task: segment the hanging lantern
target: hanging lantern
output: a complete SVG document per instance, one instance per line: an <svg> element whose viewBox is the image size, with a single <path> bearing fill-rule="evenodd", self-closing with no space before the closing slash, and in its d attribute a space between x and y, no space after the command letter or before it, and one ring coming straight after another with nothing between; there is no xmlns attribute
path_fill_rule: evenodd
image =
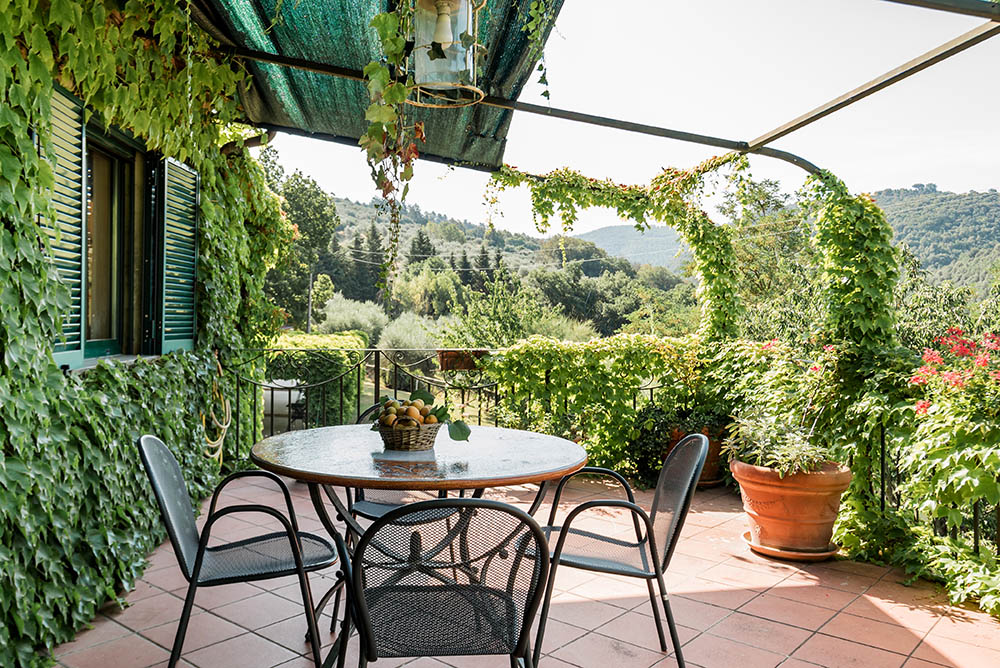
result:
<svg viewBox="0 0 1000 668"><path fill-rule="evenodd" d="M415 91L407 102L416 106L442 108L467 106L480 102L486 95L477 86L477 61L485 49L478 42L478 13L485 5L487 0L413 0L413 45L411 67Z"/></svg>

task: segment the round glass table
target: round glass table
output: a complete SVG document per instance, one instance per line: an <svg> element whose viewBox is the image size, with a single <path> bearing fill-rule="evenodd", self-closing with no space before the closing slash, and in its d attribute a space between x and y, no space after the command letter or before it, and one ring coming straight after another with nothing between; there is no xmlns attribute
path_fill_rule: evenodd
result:
<svg viewBox="0 0 1000 668"><path fill-rule="evenodd" d="M269 437L254 445L250 455L252 462L262 469L307 483L318 514L328 531L336 531L326 512L321 488L351 532L359 536L362 530L332 488L359 489L390 489L412 491L476 490L480 494L486 488L533 483L540 484L540 489L529 512L534 514L544 497L548 483L580 470L587 464L587 454L580 445L562 438L528 431L472 425L469 441L453 441L444 427L439 431L434 448L426 451L402 451L386 450L378 433L365 424L290 431Z"/></svg>

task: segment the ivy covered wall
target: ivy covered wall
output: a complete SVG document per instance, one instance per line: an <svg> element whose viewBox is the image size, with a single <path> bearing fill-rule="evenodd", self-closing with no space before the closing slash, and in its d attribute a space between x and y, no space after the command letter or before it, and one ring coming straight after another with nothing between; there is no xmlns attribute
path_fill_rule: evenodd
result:
<svg viewBox="0 0 1000 668"><path fill-rule="evenodd" d="M205 494L218 474L218 463L204 455L205 434L198 416L209 412L215 382L225 396L231 388L217 373L216 354L224 364L235 351L262 343L272 334L277 315L262 293L263 276L292 234L256 163L241 150L222 152L221 148L232 136L227 124L239 116L235 95L242 73L211 57L209 40L189 21L183 0L104 2L13 0L0 3L0 345L0 562L0 666L46 665L45 648L66 640L91 619L100 605L129 587L142 568L146 552L164 536L133 442L140 433L158 433L176 453L194 494ZM130 132L152 150L190 165L201 174L196 349L125 364L107 361L88 371L65 376L53 361L52 350L69 296L47 254L49 240L39 223L52 214L48 191L53 182L52 165L38 155L50 155L50 99L56 83L80 98L105 123Z"/></svg>

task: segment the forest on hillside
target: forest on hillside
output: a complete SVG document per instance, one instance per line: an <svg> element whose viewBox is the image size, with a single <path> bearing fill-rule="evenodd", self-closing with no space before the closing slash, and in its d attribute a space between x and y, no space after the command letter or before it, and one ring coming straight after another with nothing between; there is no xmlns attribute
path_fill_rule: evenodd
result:
<svg viewBox="0 0 1000 668"><path fill-rule="evenodd" d="M700 321L695 279L687 271L684 255L676 258L678 270L616 257L586 238L558 236L540 239L451 218L413 206L405 207L399 239L394 244L374 202L366 204L335 197L302 173L285 174L273 149L265 149L260 156L272 188L283 197L283 208L300 233L284 261L269 276L267 293L286 313L288 326L322 332L362 330L371 344L386 348L502 347L535 333L574 341L626 332L671 336L693 332ZM944 322L973 324L982 311L979 304L996 280L1000 202L996 193L939 193L932 184L876 193L895 229L903 257L903 274L897 297L902 313L914 316L901 324L900 338L915 345ZM719 206L720 214L734 226L734 244L740 272L740 297L745 307L741 334L758 339L794 337L824 319L821 261L812 242L813 228L809 213L795 197L782 193L778 183L768 180L750 183L752 207L728 199ZM390 277L383 274L392 247L398 250ZM632 228L615 226L615 235L640 234ZM672 241L661 234L657 243L645 248ZM906 305L921 304L918 312Z"/></svg>
<svg viewBox="0 0 1000 668"><path fill-rule="evenodd" d="M949 280L958 285L965 285L982 292L990 285L993 276L992 271L1000 260L1000 193L995 189L985 192L954 193L937 190L936 184L916 184L909 189L888 189L874 193L877 202L883 209L895 232L896 243L907 246L921 262L933 280L942 281Z"/></svg>

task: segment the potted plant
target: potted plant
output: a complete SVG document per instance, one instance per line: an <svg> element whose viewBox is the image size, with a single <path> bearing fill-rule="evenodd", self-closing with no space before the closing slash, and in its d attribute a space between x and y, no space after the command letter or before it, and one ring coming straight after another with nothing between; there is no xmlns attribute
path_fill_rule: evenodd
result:
<svg viewBox="0 0 1000 668"><path fill-rule="evenodd" d="M478 361L490 352L486 349L439 349L437 352L440 371L473 370L478 368Z"/></svg>
<svg viewBox="0 0 1000 668"><path fill-rule="evenodd" d="M728 424L732 421L729 415L724 409L706 404L697 406L686 415L680 422L679 438L670 445L669 452L680 438L690 433L703 433L709 440L709 449L701 475L698 481L698 488L706 488L721 484L724 480L721 470L721 460L723 443L726 437Z"/></svg>
<svg viewBox="0 0 1000 668"><path fill-rule="evenodd" d="M829 448L813 443L810 431L787 415L771 415L762 413L737 418L730 428L731 434L724 444L723 453L728 456L730 469L739 486L750 529L747 539L751 548L758 553L795 560L814 561L825 559L836 553L837 548L830 542L842 495L853 477L849 468L833 460Z"/></svg>

